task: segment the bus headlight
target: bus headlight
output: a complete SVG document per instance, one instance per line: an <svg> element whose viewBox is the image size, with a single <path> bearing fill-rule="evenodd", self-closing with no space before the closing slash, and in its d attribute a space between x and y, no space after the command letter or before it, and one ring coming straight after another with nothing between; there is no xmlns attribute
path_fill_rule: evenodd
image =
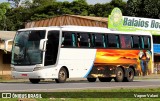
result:
<svg viewBox="0 0 160 101"><path fill-rule="evenodd" d="M13 67L11 67L11 71L15 71L17 70Z"/></svg>
<svg viewBox="0 0 160 101"><path fill-rule="evenodd" d="M35 71L43 69L42 67L35 67L33 71Z"/></svg>

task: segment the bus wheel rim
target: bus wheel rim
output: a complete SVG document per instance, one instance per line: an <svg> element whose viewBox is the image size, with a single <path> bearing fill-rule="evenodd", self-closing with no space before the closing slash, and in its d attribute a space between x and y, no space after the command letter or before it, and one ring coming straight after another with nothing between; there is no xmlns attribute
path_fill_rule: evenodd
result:
<svg viewBox="0 0 160 101"><path fill-rule="evenodd" d="M60 79L64 80L65 78L65 72L64 71L60 71L59 75Z"/></svg>

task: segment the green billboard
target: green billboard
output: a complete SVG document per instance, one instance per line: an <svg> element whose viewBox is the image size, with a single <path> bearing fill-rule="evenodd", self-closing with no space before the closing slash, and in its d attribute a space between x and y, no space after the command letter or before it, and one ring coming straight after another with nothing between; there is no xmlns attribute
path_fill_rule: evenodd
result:
<svg viewBox="0 0 160 101"><path fill-rule="evenodd" d="M152 33L152 35L160 35L160 20L158 19L143 18L137 17L123 16L121 10L118 8L114 8L111 13L111 15L109 15L108 26L108 28L112 30L127 31L148 31Z"/></svg>

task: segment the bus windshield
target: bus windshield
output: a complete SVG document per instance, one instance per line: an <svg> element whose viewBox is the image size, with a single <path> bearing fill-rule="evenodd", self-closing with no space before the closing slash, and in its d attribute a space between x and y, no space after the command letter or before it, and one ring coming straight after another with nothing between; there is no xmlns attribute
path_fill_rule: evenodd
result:
<svg viewBox="0 0 160 101"><path fill-rule="evenodd" d="M42 62L42 51L39 50L39 46L40 40L45 38L45 32L47 31L43 30L28 30L26 31L18 31L15 37L15 38L12 50L12 59L11 63L14 65L28 65L41 64Z"/></svg>

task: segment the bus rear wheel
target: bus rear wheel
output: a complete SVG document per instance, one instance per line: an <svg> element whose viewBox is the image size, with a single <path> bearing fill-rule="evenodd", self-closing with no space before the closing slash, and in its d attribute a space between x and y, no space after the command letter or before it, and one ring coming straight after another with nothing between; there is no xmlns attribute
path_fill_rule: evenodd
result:
<svg viewBox="0 0 160 101"><path fill-rule="evenodd" d="M109 82L113 79L109 77L105 78L99 78L99 81L104 82Z"/></svg>
<svg viewBox="0 0 160 101"><path fill-rule="evenodd" d="M40 82L40 79L30 79L32 78L29 79L31 83L36 84Z"/></svg>
<svg viewBox="0 0 160 101"><path fill-rule="evenodd" d="M134 70L131 68L129 68L127 72L126 78L125 76L123 81L126 82L132 82L134 78Z"/></svg>
<svg viewBox="0 0 160 101"><path fill-rule="evenodd" d="M116 77L113 79L117 82L122 82L124 78L124 73L121 67L118 67L116 70Z"/></svg>
<svg viewBox="0 0 160 101"><path fill-rule="evenodd" d="M96 78L88 78L86 79L90 82L95 82L96 80Z"/></svg>
<svg viewBox="0 0 160 101"><path fill-rule="evenodd" d="M58 79L55 79L56 83L64 83L66 81L67 77L67 72L65 68L61 68L58 75Z"/></svg>

